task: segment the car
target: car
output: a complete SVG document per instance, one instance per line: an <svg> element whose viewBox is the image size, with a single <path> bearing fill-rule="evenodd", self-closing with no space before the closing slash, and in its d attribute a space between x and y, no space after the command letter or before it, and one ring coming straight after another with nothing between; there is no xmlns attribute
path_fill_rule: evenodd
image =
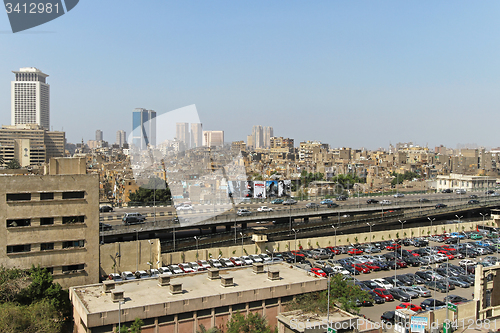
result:
<svg viewBox="0 0 500 333"><path fill-rule="evenodd" d="M274 209L267 206L262 206L256 209L258 210L256 211L261 212L272 212L273 210Z"/></svg>
<svg viewBox="0 0 500 333"><path fill-rule="evenodd" d="M371 299L372 299L375 304L381 304L385 303L385 299L379 296L375 293L372 291L368 291L368 294Z"/></svg>
<svg viewBox="0 0 500 333"><path fill-rule="evenodd" d="M468 204L480 204L480 201L476 199L472 199L468 201Z"/></svg>
<svg viewBox="0 0 500 333"><path fill-rule="evenodd" d="M378 285L379 288L386 289L384 290L390 289L394 286L388 282L384 279L380 278L378 278L370 280L377 285Z"/></svg>
<svg viewBox="0 0 500 333"><path fill-rule="evenodd" d="M436 210L437 209L445 208L448 206L442 203L439 203L435 205Z"/></svg>
<svg viewBox="0 0 500 333"><path fill-rule="evenodd" d="M384 205L390 205L392 204L390 200L383 200L379 202L381 203L379 204Z"/></svg>
<svg viewBox="0 0 500 333"><path fill-rule="evenodd" d="M159 270L157 269L151 268L153 269L148 270L148 272L149 276L153 278L157 278L160 274Z"/></svg>
<svg viewBox="0 0 500 333"><path fill-rule="evenodd" d="M187 263L179 263L178 265L181 270L185 273L192 273L196 271Z"/></svg>
<svg viewBox="0 0 500 333"><path fill-rule="evenodd" d="M425 286L429 289L440 291L440 292L445 293L447 292L447 284L441 281L427 281L425 284ZM452 285L448 285L448 290L451 290L456 288Z"/></svg>
<svg viewBox="0 0 500 333"><path fill-rule="evenodd" d="M284 200L282 199L275 199L271 201L271 204L283 204Z"/></svg>
<svg viewBox="0 0 500 333"><path fill-rule="evenodd" d="M336 200L339 201L345 201L349 198L348 197L344 195L340 195L336 197Z"/></svg>
<svg viewBox="0 0 500 333"><path fill-rule="evenodd" d="M483 239L483 236L480 234L476 233L472 233L470 236L470 239L474 240L478 240Z"/></svg>
<svg viewBox="0 0 500 333"><path fill-rule="evenodd" d="M420 303L421 308L424 310L433 310L441 308L444 308L446 305L447 304L439 300L431 298L429 298Z"/></svg>
<svg viewBox="0 0 500 333"><path fill-rule="evenodd" d="M174 265L169 265L168 267L170 271L174 274L182 274L184 272L178 265L172 264Z"/></svg>
<svg viewBox="0 0 500 333"><path fill-rule="evenodd" d="M367 246L369 247L365 247L364 250L365 253L379 253L382 251L378 248L373 246Z"/></svg>
<svg viewBox="0 0 500 333"><path fill-rule="evenodd" d="M148 273L147 272L143 270L138 270L140 271L136 271L135 274L136 278L141 279L148 278L150 277Z"/></svg>
<svg viewBox="0 0 500 333"><path fill-rule="evenodd" d="M466 194L466 190L464 189L456 189L455 192L457 194L461 194L459 195L463 194Z"/></svg>
<svg viewBox="0 0 500 333"><path fill-rule="evenodd" d="M422 203L429 202L430 202L430 200L426 198L420 198L418 201Z"/></svg>
<svg viewBox="0 0 500 333"><path fill-rule="evenodd" d="M223 267L230 268L236 267L235 266L232 261L228 258L220 258L219 261Z"/></svg>
<svg viewBox="0 0 500 333"><path fill-rule="evenodd" d="M450 189L444 189L440 192L443 193L452 193L452 190Z"/></svg>
<svg viewBox="0 0 500 333"><path fill-rule="evenodd" d="M385 299L386 302L389 302L394 301L394 298L389 291L383 288L376 288L372 290L374 291L373 292L379 296Z"/></svg>
<svg viewBox="0 0 500 333"><path fill-rule="evenodd" d="M359 255L363 253L363 250L362 250L358 248L353 248L349 250L348 249L348 254L351 255Z"/></svg>
<svg viewBox="0 0 500 333"><path fill-rule="evenodd" d="M333 203L328 203L327 206L327 208L334 208L339 207L339 205L335 203L331 202Z"/></svg>
<svg viewBox="0 0 500 333"><path fill-rule="evenodd" d="M173 274L168 267L159 267L158 270L160 274L172 275Z"/></svg>
<svg viewBox="0 0 500 333"><path fill-rule="evenodd" d="M122 216L122 220L124 224L128 224L143 223L146 219L146 217L139 213L135 212L131 213L125 213L123 217Z"/></svg>
<svg viewBox="0 0 500 333"><path fill-rule="evenodd" d="M263 263L263 259L258 255L254 254L250 254L252 255L249 255L250 259L255 263Z"/></svg>
<svg viewBox="0 0 500 333"><path fill-rule="evenodd" d="M120 274L116 273L112 273L108 275L108 279L111 280L115 280L113 281L118 282L123 281L122 276Z"/></svg>
<svg viewBox="0 0 500 333"><path fill-rule="evenodd" d="M381 316L381 322L384 323L389 323L394 324L395 316L395 311L385 311Z"/></svg>
<svg viewBox="0 0 500 333"><path fill-rule="evenodd" d="M402 286L398 288L400 289L404 292L409 295L411 299L415 299L419 297L420 295L419 293L414 290L413 289L412 287L408 286Z"/></svg>
<svg viewBox="0 0 500 333"><path fill-rule="evenodd" d="M468 197L471 199L476 199L479 197L477 195L473 194Z"/></svg>
<svg viewBox="0 0 500 333"><path fill-rule="evenodd" d="M475 266L476 264L476 262L472 260L468 259L464 259L460 261L459 264L460 267L471 266Z"/></svg>
<svg viewBox="0 0 500 333"><path fill-rule="evenodd" d="M389 245L386 248L386 250L391 251L397 250L401 249L401 245L400 245L396 243L393 243Z"/></svg>
<svg viewBox="0 0 500 333"><path fill-rule="evenodd" d="M248 216L252 214L251 211L250 211L246 209L239 209L237 213L238 216Z"/></svg>
<svg viewBox="0 0 500 333"><path fill-rule="evenodd" d="M404 196L405 195L401 193L397 193L392 196L395 198L403 198Z"/></svg>
<svg viewBox="0 0 500 333"><path fill-rule="evenodd" d="M99 225L100 231L106 231L112 229L112 225L100 222L99 221Z"/></svg>
<svg viewBox="0 0 500 333"><path fill-rule="evenodd" d="M293 205L297 203L297 201L293 199L289 199L285 201L281 204L286 205Z"/></svg>
<svg viewBox="0 0 500 333"><path fill-rule="evenodd" d="M379 201L375 199L369 199L365 202L367 202L367 204L374 204L379 203Z"/></svg>
<svg viewBox="0 0 500 333"><path fill-rule="evenodd" d="M234 265L235 266L243 266L246 264L238 257L232 257L230 258L229 258Z"/></svg>
<svg viewBox="0 0 500 333"><path fill-rule="evenodd" d="M327 275L322 269L315 267L311 269L311 272L317 276L322 277L326 277Z"/></svg>
<svg viewBox="0 0 500 333"><path fill-rule="evenodd" d="M248 256L243 256L239 257L244 264L247 265L251 265L253 264L253 260ZM297 261L299 261L298 258Z"/></svg>
<svg viewBox="0 0 500 333"><path fill-rule="evenodd" d="M136 276L130 271L126 271L122 272L122 279L125 280L135 280L136 278Z"/></svg>
<svg viewBox="0 0 500 333"><path fill-rule="evenodd" d="M449 295L445 297L443 301L446 303L450 302L451 303L456 304L461 303L467 301L467 299L463 297L456 295Z"/></svg>
<svg viewBox="0 0 500 333"><path fill-rule="evenodd" d="M108 205L104 205L106 206L102 206L99 208L99 212L111 212L113 211L113 207L112 207Z"/></svg>
<svg viewBox="0 0 500 333"><path fill-rule="evenodd" d="M463 288L468 288L470 287L470 283L467 282L456 276L451 276L447 278L447 280L448 282L453 284L456 286Z"/></svg>
<svg viewBox="0 0 500 333"><path fill-rule="evenodd" d="M309 203L304 207L308 208L312 208L315 209L320 207L320 205L316 203Z"/></svg>
<svg viewBox="0 0 500 333"><path fill-rule="evenodd" d="M191 268L196 272L200 271L204 271L208 269L202 266L197 263L199 262L190 262L188 263Z"/></svg>
<svg viewBox="0 0 500 333"><path fill-rule="evenodd" d="M418 305L416 305L412 303L407 302L403 302L396 306L396 309L409 309L415 312L419 312L422 311L422 307Z"/></svg>
<svg viewBox="0 0 500 333"><path fill-rule="evenodd" d="M496 197L500 196L500 193L495 192L493 193L489 196Z"/></svg>
<svg viewBox="0 0 500 333"><path fill-rule="evenodd" d="M192 205L188 204L182 204L177 207L176 206L176 210L182 211L186 211L193 210L193 209Z"/></svg>
<svg viewBox="0 0 500 333"><path fill-rule="evenodd" d="M419 296L426 297L430 297L432 293L430 290L423 286L411 286L412 290L419 294Z"/></svg>
<svg viewBox="0 0 500 333"><path fill-rule="evenodd" d="M325 199L320 202L321 205L324 205L329 204L334 202L330 199Z"/></svg>

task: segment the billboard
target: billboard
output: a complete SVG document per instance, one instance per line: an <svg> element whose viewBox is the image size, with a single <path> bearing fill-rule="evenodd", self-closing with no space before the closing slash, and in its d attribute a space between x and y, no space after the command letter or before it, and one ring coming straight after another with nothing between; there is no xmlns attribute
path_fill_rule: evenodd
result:
<svg viewBox="0 0 500 333"><path fill-rule="evenodd" d="M253 182L254 192L254 198L266 198L266 186L265 181L255 181Z"/></svg>
<svg viewBox="0 0 500 333"><path fill-rule="evenodd" d="M278 197L278 182L276 181L266 181L266 197L269 198L274 198Z"/></svg>
<svg viewBox="0 0 500 333"><path fill-rule="evenodd" d="M254 194L254 186L252 181L244 181L244 186L243 197L250 198L252 198Z"/></svg>

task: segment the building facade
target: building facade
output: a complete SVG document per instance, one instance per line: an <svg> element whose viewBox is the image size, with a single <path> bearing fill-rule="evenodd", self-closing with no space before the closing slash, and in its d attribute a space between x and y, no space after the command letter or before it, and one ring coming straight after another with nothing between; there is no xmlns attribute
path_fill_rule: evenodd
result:
<svg viewBox="0 0 500 333"><path fill-rule="evenodd" d="M123 130L118 130L116 134L116 142L115 142L121 149L126 142L126 132Z"/></svg>
<svg viewBox="0 0 500 333"><path fill-rule="evenodd" d="M150 146L156 146L156 112L152 110L147 110L143 108L136 108L133 112L133 116L132 143L136 148L141 149L146 149Z"/></svg>
<svg viewBox="0 0 500 333"><path fill-rule="evenodd" d="M184 149L189 149L190 147L190 138L189 127L189 123L182 122L184 123L176 123L176 139L182 143Z"/></svg>
<svg viewBox="0 0 500 333"><path fill-rule="evenodd" d="M191 148L195 148L200 147L203 145L203 137L202 124L200 123L191 123Z"/></svg>
<svg viewBox="0 0 500 333"><path fill-rule="evenodd" d="M224 131L203 131L203 146L209 147L216 146L223 146L224 144Z"/></svg>
<svg viewBox="0 0 500 333"><path fill-rule="evenodd" d="M50 130L50 86L45 82L48 75L33 67L22 68L18 71L13 71L16 80L11 82L11 125L26 124L36 124L42 127L46 130Z"/></svg>
<svg viewBox="0 0 500 333"><path fill-rule="evenodd" d="M95 139L97 141L103 141L103 131L101 130L96 130Z"/></svg>
<svg viewBox="0 0 500 333"><path fill-rule="evenodd" d="M27 269L39 265L52 273L54 280L64 287L99 282L99 203L98 194L99 182L98 175L76 174L68 175L56 175L36 176L32 175L10 176L0 176L0 245L0 261L5 267ZM59 163L58 168L65 168ZM81 172L83 168L76 168Z"/></svg>

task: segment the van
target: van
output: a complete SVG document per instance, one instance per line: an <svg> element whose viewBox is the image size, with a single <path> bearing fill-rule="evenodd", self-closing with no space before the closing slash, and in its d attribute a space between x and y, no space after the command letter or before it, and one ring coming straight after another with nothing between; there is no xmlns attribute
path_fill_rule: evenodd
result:
<svg viewBox="0 0 500 333"><path fill-rule="evenodd" d="M466 192L466 190L464 189L456 189L455 192L457 194L465 194Z"/></svg>
<svg viewBox="0 0 500 333"><path fill-rule="evenodd" d="M139 213L125 213L122 219L122 220L124 224L128 224L141 223L145 221L146 217Z"/></svg>

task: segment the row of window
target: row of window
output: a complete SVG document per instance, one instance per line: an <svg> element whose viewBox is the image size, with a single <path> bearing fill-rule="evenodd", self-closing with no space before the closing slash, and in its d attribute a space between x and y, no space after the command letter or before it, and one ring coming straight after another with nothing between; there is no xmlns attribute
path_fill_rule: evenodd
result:
<svg viewBox="0 0 500 333"><path fill-rule="evenodd" d="M16 253L20 253L31 252L32 248L32 244L25 244L21 245L11 245L7 246L7 254ZM77 240L75 241L68 241L62 242L62 248L65 249L77 248L81 248L85 247L85 240ZM40 250L43 251L54 250L54 241L49 243L40 243Z"/></svg>
<svg viewBox="0 0 500 333"><path fill-rule="evenodd" d="M32 197L32 193L8 193L6 196L7 201L30 201ZM62 192L62 199L82 199L86 196L84 191L69 191L67 192ZM54 200L54 192L47 192L45 193L39 193L39 200Z"/></svg>
<svg viewBox="0 0 500 333"><path fill-rule="evenodd" d="M6 222L7 228L14 227L22 227L31 226L31 219L8 219L10 220L6 220ZM85 223L85 216L63 216L62 219L62 224ZM54 217L47 217L43 218L40 218L40 224L41 226L48 225L53 225L54 223Z"/></svg>

